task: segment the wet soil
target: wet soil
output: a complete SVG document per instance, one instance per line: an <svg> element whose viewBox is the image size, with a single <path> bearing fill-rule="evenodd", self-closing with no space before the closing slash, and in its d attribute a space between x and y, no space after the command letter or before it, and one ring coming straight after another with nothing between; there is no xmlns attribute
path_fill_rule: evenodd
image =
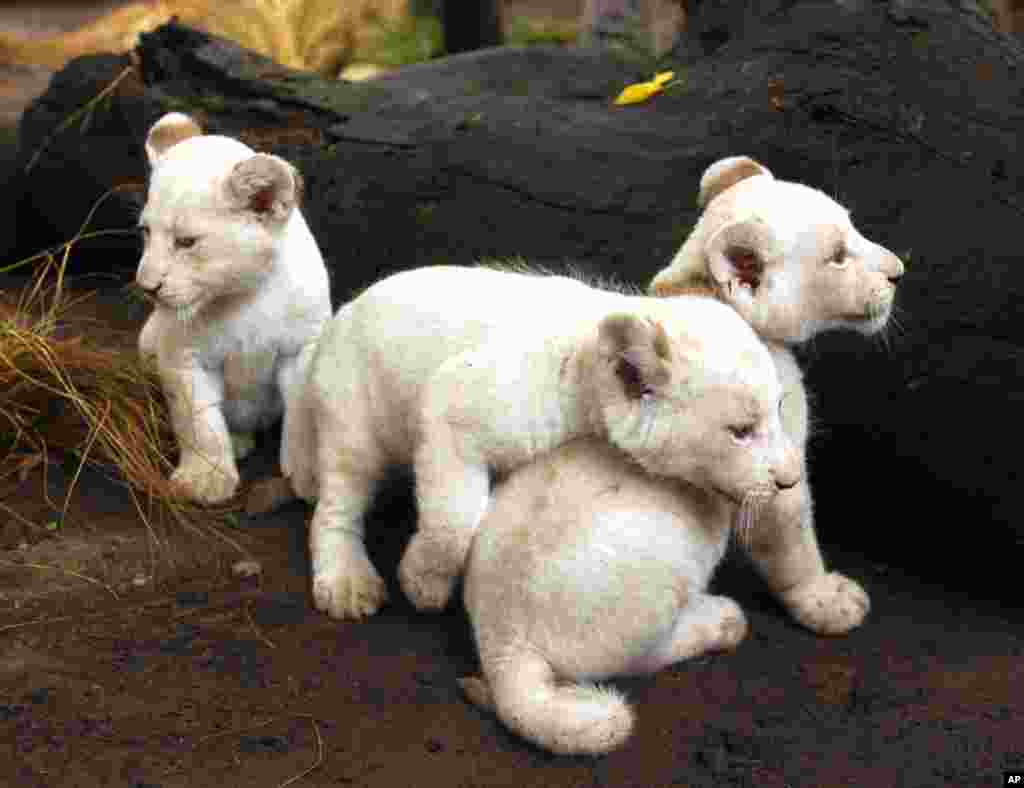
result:
<svg viewBox="0 0 1024 788"><path fill-rule="evenodd" d="M94 470L78 476L67 510L64 498L78 466L57 456L0 488L0 649L0 737L9 755L0 762L0 785L23 786L395 786L402 785L529 786L984 786L1001 784L1003 770L1024 767L1024 629L1018 609L908 574L826 546L833 567L859 580L872 594L873 610L864 627L842 638L817 638L789 620L739 554L729 558L714 588L737 599L749 615L751 634L734 653L700 658L647 677L618 681L636 706L639 725L625 748L602 759L555 757L529 746L462 699L456 681L477 669L471 632L460 604L439 615L416 614L395 584L395 568L414 523L409 481L398 477L385 487L368 522L372 556L390 585L391 601L378 615L364 622L334 622L311 608L305 540L309 508L296 502L275 513L250 517L239 511L226 529L191 532L172 522L143 522L129 494L117 480ZM80 307L82 319L105 319L111 340L130 345L139 317L108 292ZM242 469L248 482L274 473L275 436L269 434ZM243 577L231 571L240 559L259 571Z"/></svg>
<svg viewBox="0 0 1024 788"><path fill-rule="evenodd" d="M471 633L460 605L434 616L414 613L395 582L395 568L414 523L408 479L397 478L384 489L367 524L373 558L390 585L391 601L378 615L364 622L333 622L311 608L305 537L309 508L296 503L270 515L238 515L227 529L189 531L171 522L143 521L131 496L117 479L93 470L75 479L77 463L57 456L0 485L0 738L0 786L149 786L494 786L560 788L564 786L909 786L1001 786L1003 770L1024 769L1024 624L1008 577L1001 598L972 593L963 578L921 578L826 544L831 565L863 583L874 604L865 626L843 638L817 638L789 620L740 556L732 555L715 580L715 591L733 596L746 610L752 632L734 653L695 659L649 677L618 681L637 708L637 732L622 750L600 759L555 757L522 742L462 699L455 680L477 670ZM109 331L109 340L130 348L141 316L109 293L81 306L91 332ZM275 436L269 435L241 469L249 482L274 472ZM242 578L232 569L243 558L260 571Z"/></svg>

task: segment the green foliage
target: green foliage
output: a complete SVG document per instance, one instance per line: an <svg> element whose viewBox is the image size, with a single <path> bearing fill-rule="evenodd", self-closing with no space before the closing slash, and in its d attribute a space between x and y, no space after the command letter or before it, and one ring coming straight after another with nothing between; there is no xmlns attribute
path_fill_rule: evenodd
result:
<svg viewBox="0 0 1024 788"><path fill-rule="evenodd" d="M412 17L404 24L393 26L381 25L369 45L359 55L360 60L378 65L394 67L426 61L444 54L443 43L443 32L439 18L430 14L421 14ZM577 34L575 25L554 20L533 20L517 17L509 19L505 27L506 43L512 45L568 45L575 41Z"/></svg>
<svg viewBox="0 0 1024 788"><path fill-rule="evenodd" d="M434 16L424 15L412 17L404 23L395 26L381 25L379 31L365 51L360 54L360 59L378 65L396 67L429 60L443 54L443 36L440 21Z"/></svg>
<svg viewBox="0 0 1024 788"><path fill-rule="evenodd" d="M571 44L576 40L577 34L575 26L567 23L560 23L555 20L532 20L516 16L507 22L505 32L506 43L512 45L556 45L563 46Z"/></svg>

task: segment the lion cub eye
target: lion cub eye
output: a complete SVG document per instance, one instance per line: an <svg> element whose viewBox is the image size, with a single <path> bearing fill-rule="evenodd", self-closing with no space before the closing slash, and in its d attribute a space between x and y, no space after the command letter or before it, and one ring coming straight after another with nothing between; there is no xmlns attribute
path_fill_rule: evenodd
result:
<svg viewBox="0 0 1024 788"><path fill-rule="evenodd" d="M735 442L741 445L746 445L751 441L754 435L755 431L754 425L750 424L736 425L728 427L728 431Z"/></svg>
<svg viewBox="0 0 1024 788"><path fill-rule="evenodd" d="M198 240L198 238L194 236L176 236L174 240L175 249L190 249L194 247Z"/></svg>
<svg viewBox="0 0 1024 788"><path fill-rule="evenodd" d="M839 268L844 268L848 265L849 259L845 247L839 246L829 259L828 263L834 267Z"/></svg>

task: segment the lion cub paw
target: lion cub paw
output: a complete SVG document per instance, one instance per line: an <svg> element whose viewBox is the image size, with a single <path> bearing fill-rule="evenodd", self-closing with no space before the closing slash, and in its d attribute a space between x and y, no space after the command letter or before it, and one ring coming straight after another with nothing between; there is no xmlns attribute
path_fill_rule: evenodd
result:
<svg viewBox="0 0 1024 788"><path fill-rule="evenodd" d="M470 676L458 679L457 682L466 698L474 705L481 709L491 711L495 710L495 705L490 686L486 679L482 676Z"/></svg>
<svg viewBox="0 0 1024 788"><path fill-rule="evenodd" d="M860 625L870 609L870 600L863 588L855 581L839 573L833 572L818 577L807 583L785 592L782 596L783 602L794 619L816 633L830 635L843 634Z"/></svg>
<svg viewBox="0 0 1024 788"><path fill-rule="evenodd" d="M710 597L718 607L718 613L719 617L709 635L707 647L709 651L730 651L736 648L746 637L748 633L748 623L744 612L735 601L727 597Z"/></svg>
<svg viewBox="0 0 1024 788"><path fill-rule="evenodd" d="M386 585L366 555L350 554L343 558L335 554L332 569L318 572L314 575L312 594L316 608L336 619L358 619L370 616L377 612L387 599Z"/></svg>
<svg viewBox="0 0 1024 788"><path fill-rule="evenodd" d="M223 502L234 496L240 481L238 471L233 467L217 466L204 458L184 459L170 477L170 482L191 500L207 504L214 504Z"/></svg>
<svg viewBox="0 0 1024 788"><path fill-rule="evenodd" d="M434 611L443 609L447 604L453 592L457 576L457 570L453 572L448 568L451 562L428 540L417 533L409 544L400 563L398 571L399 579L404 592L418 611Z"/></svg>

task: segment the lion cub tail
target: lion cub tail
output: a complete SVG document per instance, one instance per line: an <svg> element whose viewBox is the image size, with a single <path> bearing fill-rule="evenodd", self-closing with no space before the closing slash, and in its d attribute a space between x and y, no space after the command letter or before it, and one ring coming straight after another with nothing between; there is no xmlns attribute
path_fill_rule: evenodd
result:
<svg viewBox="0 0 1024 788"><path fill-rule="evenodd" d="M560 754L603 755L621 746L631 734L634 722L633 712L622 695L613 689L590 684L558 683L549 664L537 654L502 662L500 675L494 676L492 685L480 677L460 680L463 691L475 705L495 712L502 722L518 734L545 749Z"/></svg>

